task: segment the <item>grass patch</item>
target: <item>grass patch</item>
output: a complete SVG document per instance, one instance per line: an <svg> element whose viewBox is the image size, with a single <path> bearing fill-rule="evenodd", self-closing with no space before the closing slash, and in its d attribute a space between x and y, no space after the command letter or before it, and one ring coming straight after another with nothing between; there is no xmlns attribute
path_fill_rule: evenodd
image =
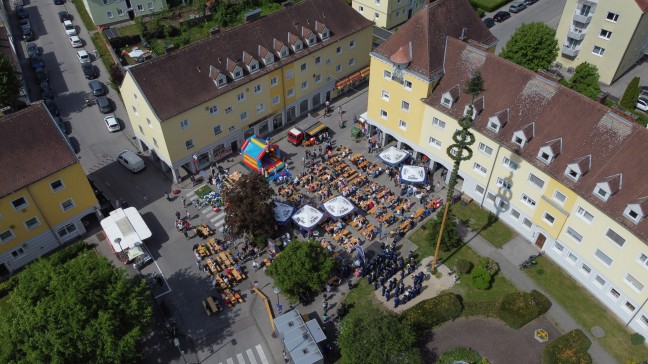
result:
<svg viewBox="0 0 648 364"><path fill-rule="evenodd" d="M203 198L207 195L214 191L210 186L206 185L205 185L194 191L194 192L199 198Z"/></svg>
<svg viewBox="0 0 648 364"><path fill-rule="evenodd" d="M538 265L525 270L529 276L548 292L557 302L561 304L578 323L588 330L594 326L601 326L605 331L606 335L602 338L595 338L619 363L624 362L633 354L636 361L648 357L648 349L645 345L635 346L631 345L631 334L618 319L585 289L558 266L547 258L543 256L537 259Z"/></svg>
<svg viewBox="0 0 648 364"><path fill-rule="evenodd" d="M451 208L459 220L467 222L470 229L477 232L493 246L500 248L514 237L513 231L502 222L495 218L495 216L483 209L473 202L467 205L456 204Z"/></svg>
<svg viewBox="0 0 648 364"><path fill-rule="evenodd" d="M116 64L112 56L109 51L108 47L102 32L97 32L93 34L92 33L91 38L93 43L98 52L99 57L104 65L108 73L111 69Z"/></svg>
<svg viewBox="0 0 648 364"><path fill-rule="evenodd" d="M373 304L373 286L369 285L366 279L359 279L352 290L350 290L346 297L344 302L351 308L356 309L365 309L370 308ZM381 306L375 305L379 307Z"/></svg>
<svg viewBox="0 0 648 364"><path fill-rule="evenodd" d="M483 9L488 12L493 11L506 4L512 1L513 0L470 0L470 3L474 6L472 7Z"/></svg>
<svg viewBox="0 0 648 364"><path fill-rule="evenodd" d="M428 239L428 230L424 227L426 227L427 221L407 238L417 246L416 252L419 258L420 259L434 255L435 249L435 242L430 242Z"/></svg>
<svg viewBox="0 0 648 364"><path fill-rule="evenodd" d="M133 36L140 35L142 32L141 26L136 23L131 25L118 28L118 33L119 31L120 36Z"/></svg>
<svg viewBox="0 0 648 364"><path fill-rule="evenodd" d="M96 28L96 27L92 19L86 9L83 1L75 1L73 2L81 18L81 20L84 24L86 28L89 32Z"/></svg>

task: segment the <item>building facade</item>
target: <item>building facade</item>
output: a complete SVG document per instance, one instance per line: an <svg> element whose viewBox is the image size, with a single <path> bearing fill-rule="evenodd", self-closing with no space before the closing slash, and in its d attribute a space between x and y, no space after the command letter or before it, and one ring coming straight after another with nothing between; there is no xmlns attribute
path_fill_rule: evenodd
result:
<svg viewBox="0 0 648 364"><path fill-rule="evenodd" d="M96 26L103 26L132 20L140 16L146 16L167 9L167 5L166 0L83 0L86 10Z"/></svg>
<svg viewBox="0 0 648 364"><path fill-rule="evenodd" d="M391 29L403 23L408 20L419 10L427 4L428 0L353 0L352 7L367 19L373 21L375 25L387 29Z"/></svg>
<svg viewBox="0 0 648 364"><path fill-rule="evenodd" d="M556 33L560 50L556 65L568 71L572 71L579 64L586 62L597 66L601 82L608 85L614 82L633 66L648 50L648 0L567 0Z"/></svg>
<svg viewBox="0 0 648 364"><path fill-rule="evenodd" d="M341 1L309 0L230 30L128 70L120 91L141 149L147 151L178 179L182 168L193 174L241 147L245 139L253 135L267 136L273 131L297 120L368 76L369 53L371 48L372 24Z"/></svg>
<svg viewBox="0 0 648 364"><path fill-rule="evenodd" d="M629 327L643 335L648 335L648 244L648 223L644 218L648 212L648 187L643 181L648 161L635 155L648 141L648 130L633 122L626 114L609 108L562 86L548 74L538 74L493 55L488 45L468 38L443 37L442 67L434 81L417 88L414 80L423 74L415 46L411 57L403 57L399 50L421 36L415 32L421 27L407 28L416 16L372 54L369 110L365 116L383 144L395 141L398 145L429 157L432 171L451 169L452 162L446 154L454 133L459 127L457 120L467 114L470 103L474 104L472 157L461 164L459 189L476 203L495 214L559 265ZM486 91L474 98L463 91L464 84L477 70L481 71ZM418 110L415 114L403 113L401 101L406 98L411 99L410 110ZM441 174L447 180L451 173ZM437 38L432 32L428 37Z"/></svg>
<svg viewBox="0 0 648 364"><path fill-rule="evenodd" d="M38 104L0 119L0 135L6 136L0 146L0 163L3 167L0 173L0 275L5 276L43 255L77 238L85 233L84 220L98 216L98 203L84 171L68 143L66 138L57 127L44 105Z"/></svg>

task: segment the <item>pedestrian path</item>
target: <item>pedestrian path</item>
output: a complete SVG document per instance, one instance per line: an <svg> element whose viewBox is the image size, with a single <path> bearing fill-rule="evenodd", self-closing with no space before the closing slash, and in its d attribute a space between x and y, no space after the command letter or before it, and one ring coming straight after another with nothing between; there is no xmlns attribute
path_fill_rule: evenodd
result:
<svg viewBox="0 0 648 364"><path fill-rule="evenodd" d="M260 345L256 345L254 349L247 349L243 352L237 354L233 357L228 358L223 362L218 363L220 364L270 364L263 349Z"/></svg>
<svg viewBox="0 0 648 364"><path fill-rule="evenodd" d="M207 223L213 228L218 231L223 232L223 228L225 225L225 211L222 207L219 212L215 212L212 206L207 205L197 209L203 218L204 223L206 218L209 222ZM192 191L184 195L187 199L187 207L193 206L194 201L200 201L197 195Z"/></svg>

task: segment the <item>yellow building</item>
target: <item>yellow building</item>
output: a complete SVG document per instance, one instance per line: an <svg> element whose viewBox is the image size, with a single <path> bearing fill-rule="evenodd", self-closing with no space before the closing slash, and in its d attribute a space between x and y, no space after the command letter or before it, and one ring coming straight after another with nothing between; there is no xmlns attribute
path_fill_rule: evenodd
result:
<svg viewBox="0 0 648 364"><path fill-rule="evenodd" d="M0 144L0 163L3 167L0 173L0 276L4 276L28 263L85 233L84 221L95 218L98 213L98 203L84 171L67 141L44 106L38 104L0 119L0 135L5 136Z"/></svg>
<svg viewBox="0 0 648 364"><path fill-rule="evenodd" d="M391 29L411 18L416 12L427 4L428 0L353 0L352 7L367 19L375 22L376 26L388 29Z"/></svg>
<svg viewBox="0 0 648 364"><path fill-rule="evenodd" d="M620 77L642 57L648 50L648 44L645 40L648 36L648 0L567 0L561 18L556 34L560 49L557 64L568 71L572 71L579 64L587 62L598 67L601 82L609 85Z"/></svg>
<svg viewBox="0 0 648 364"><path fill-rule="evenodd" d="M368 75L369 52L371 48L372 24L340 0L307 0L262 18L237 27L128 70L121 91L135 134L143 151L149 151L153 159L159 159L164 169L170 169L175 181L180 178L179 168L192 172L204 168L241 147L245 139L254 134L264 136L307 115Z"/></svg>
<svg viewBox="0 0 648 364"><path fill-rule="evenodd" d="M487 90L476 97L473 130L476 139L472 147L473 157L461 164L459 189L483 208L493 212L522 236L539 248L586 288L633 330L648 336L648 244L648 186L645 182L648 159L635 157L648 143L648 130L633 122L624 114L611 109L562 86L549 74L532 72L492 54L482 45L452 36L445 38L442 52L435 56L443 67L437 70L432 62L426 72L436 71L436 81L429 83L428 93L423 89L412 100L412 108L423 112L407 120L407 130L398 127L401 114L379 97L383 89L388 91L390 100L399 100L410 95L398 79L381 77L379 73L389 70L389 60L372 58L368 121L383 132L383 141L394 141L430 158L431 170L450 169L451 162L446 153L454 132L459 128L457 120L465 115L473 97L464 92L464 83L479 69ZM413 18L382 46L396 40L400 43L389 46L395 50L421 37L407 28ZM405 60L392 51L391 63L394 70L406 61L403 74L407 80L417 55ZM386 118L380 118L383 108L388 114Z"/></svg>

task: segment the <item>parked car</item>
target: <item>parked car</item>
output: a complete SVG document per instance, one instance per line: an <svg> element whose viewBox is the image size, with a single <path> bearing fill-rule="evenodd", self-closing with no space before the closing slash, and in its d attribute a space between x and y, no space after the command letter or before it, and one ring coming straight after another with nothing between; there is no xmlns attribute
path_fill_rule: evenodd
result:
<svg viewBox="0 0 648 364"><path fill-rule="evenodd" d="M535 4L535 3L539 1L537 0L524 0L524 3L528 6Z"/></svg>
<svg viewBox="0 0 648 364"><path fill-rule="evenodd" d="M39 82L47 82L48 80L48 73L45 68L40 68L35 70L36 75Z"/></svg>
<svg viewBox="0 0 648 364"><path fill-rule="evenodd" d="M60 11L59 13L58 11L58 16L61 23L62 23L67 20L71 20L71 18L68 12L66 11Z"/></svg>
<svg viewBox="0 0 648 364"><path fill-rule="evenodd" d="M111 102L110 101L107 97L98 97L96 101L100 112L105 114L110 112L113 111Z"/></svg>
<svg viewBox="0 0 648 364"><path fill-rule="evenodd" d="M79 50L81 51L77 51L77 56L81 64L82 63L90 63L91 61L90 55L84 50Z"/></svg>
<svg viewBox="0 0 648 364"><path fill-rule="evenodd" d="M27 41L31 41L34 40L34 35L31 28L31 25L28 19L22 19L21 21L20 19L20 24L23 40Z"/></svg>
<svg viewBox="0 0 648 364"><path fill-rule="evenodd" d="M35 43L27 43L26 47L27 55L28 57L37 56L40 54L38 47Z"/></svg>
<svg viewBox="0 0 648 364"><path fill-rule="evenodd" d="M22 5L17 5L15 8L15 12L19 20L20 19L24 19L28 18L28 14L27 12Z"/></svg>
<svg viewBox="0 0 648 364"><path fill-rule="evenodd" d="M67 128L64 121L59 117L55 116L54 119L55 122L58 128L65 134L69 133L68 132Z"/></svg>
<svg viewBox="0 0 648 364"><path fill-rule="evenodd" d="M526 5L523 1L519 1L510 5L509 10L509 12L514 13L518 13L526 9Z"/></svg>
<svg viewBox="0 0 648 364"><path fill-rule="evenodd" d="M132 172L135 173L140 171L145 168L145 164L143 160L136 154L130 150L125 150L117 155L117 159L119 162L121 164Z"/></svg>
<svg viewBox="0 0 648 364"><path fill-rule="evenodd" d="M30 63L33 69L45 68L43 61L39 55L35 55L30 57Z"/></svg>
<svg viewBox="0 0 648 364"><path fill-rule="evenodd" d="M53 116L60 116L60 113L58 107L54 101L50 99L45 99L43 102L46 107L52 115Z"/></svg>
<svg viewBox="0 0 648 364"><path fill-rule="evenodd" d="M511 17L511 15L509 12L505 11L498 11L493 17L494 21L497 22L502 22Z"/></svg>
<svg viewBox="0 0 648 364"><path fill-rule="evenodd" d="M72 36L77 35L77 32L75 27L73 23L69 20L65 20L63 23L65 31L68 36Z"/></svg>
<svg viewBox="0 0 648 364"><path fill-rule="evenodd" d="M70 36L69 39L72 46L74 48L82 47L83 45L81 39L77 36Z"/></svg>
<svg viewBox="0 0 648 364"><path fill-rule="evenodd" d="M60 5L64 4L65 1L63 0L53 0L54 4L56 5Z"/></svg>
<svg viewBox="0 0 648 364"><path fill-rule="evenodd" d="M648 96L648 86L641 86L640 89L640 94L643 96Z"/></svg>
<svg viewBox="0 0 648 364"><path fill-rule="evenodd" d="M109 115L104 118L104 121L109 132L115 132L120 130L121 129L120 125L118 121L114 115Z"/></svg>
<svg viewBox="0 0 648 364"><path fill-rule="evenodd" d="M91 63L82 63L82 70L86 79L96 79L98 76L97 70L95 68Z"/></svg>
<svg viewBox="0 0 648 364"><path fill-rule="evenodd" d="M40 85L41 93L44 99L52 99L55 97L55 93L53 89L51 87L48 82L42 82Z"/></svg>
<svg viewBox="0 0 648 364"><path fill-rule="evenodd" d="M91 91L94 96L102 96L105 94L105 90L103 84L96 80L94 80L89 82L89 87Z"/></svg>
<svg viewBox="0 0 648 364"><path fill-rule="evenodd" d="M648 112L648 98L644 97L639 97L636 104L636 108L642 111L647 112Z"/></svg>
<svg viewBox="0 0 648 364"><path fill-rule="evenodd" d="M494 22L493 18L487 17L489 18L484 18L483 21L484 25L488 28L492 28L495 24L495 20Z"/></svg>

